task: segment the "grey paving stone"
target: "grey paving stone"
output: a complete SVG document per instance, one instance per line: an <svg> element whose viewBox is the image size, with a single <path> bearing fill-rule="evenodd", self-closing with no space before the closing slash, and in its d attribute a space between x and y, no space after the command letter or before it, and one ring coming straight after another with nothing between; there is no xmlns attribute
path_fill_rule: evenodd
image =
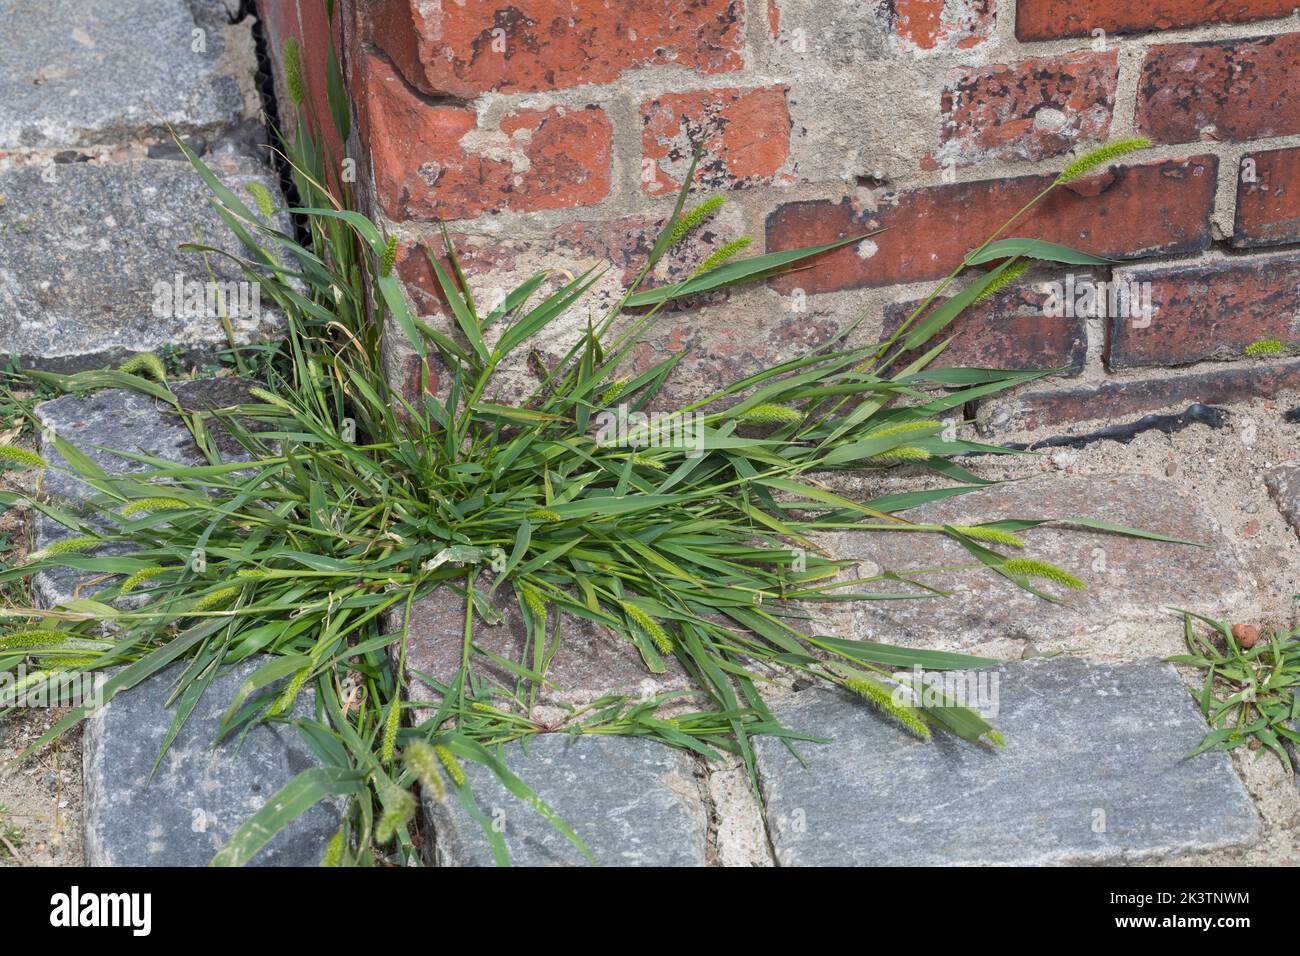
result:
<svg viewBox="0 0 1300 956"><path fill-rule="evenodd" d="M105 389L83 396L68 395L40 404L35 411L43 428L38 451L53 466L65 466L64 460L45 430L70 442L110 475L138 473L151 466L112 453L118 451L148 455L180 463L199 464L202 456L183 423L170 409L142 394L124 389ZM184 407L197 410L227 407L247 401L248 382L226 378L176 383L173 388ZM43 607L52 607L75 598L78 584L88 577L71 568L40 572L33 581L34 594ZM93 490L73 476L53 467L45 472L43 490L49 497L74 506L85 501ZM44 515L36 516L34 541L38 551L74 533ZM224 460L243 460L242 448L218 425L211 431ZM108 545L87 553L105 556L124 552L120 546Z"/></svg>
<svg viewBox="0 0 1300 956"><path fill-rule="evenodd" d="M177 664L113 699L86 722L83 746L85 861L90 866L206 866L240 825L298 773L319 763L292 726L262 723L240 738L238 733L213 749L221 717L242 681L267 659L254 658L230 668L215 678L150 781L150 774L175 711L166 704L184 664ZM251 861L253 865L317 866L329 840L340 825L339 807L322 801L279 834ZM293 716L306 717L315 711L310 688L298 697Z"/></svg>
<svg viewBox="0 0 1300 956"><path fill-rule="evenodd" d="M667 673L651 674L634 645L586 619L563 615L560 624L561 643L546 673L548 684L538 688L538 703L582 705L606 694L651 695L689 688L689 679L675 659L666 660ZM407 652L407 676L417 699L436 699L436 692L429 688L423 695L417 691L429 685L419 675L424 674L447 686L455 678L461 663L465 614L464 598L445 586L413 605ZM489 627L475 620L474 644L477 648L515 662L522 662L527 641L526 625L507 584L496 596L495 603L504 618L500 625ZM482 653L472 658L475 674L513 691L517 677ZM401 615L394 615L389 622L390 630L400 630ZM556 612L552 609L547 628L554 628Z"/></svg>
<svg viewBox="0 0 1300 956"><path fill-rule="evenodd" d="M164 131L168 124L183 130L222 126L238 118L243 100L229 65L222 4L216 0L0 0L0 148L70 146L120 141Z"/></svg>
<svg viewBox="0 0 1300 956"><path fill-rule="evenodd" d="M1298 534L1300 534L1300 465L1292 464L1285 464L1274 467L1265 473L1265 483L1278 508Z"/></svg>
<svg viewBox="0 0 1300 956"><path fill-rule="evenodd" d="M1044 601L980 566L921 578L952 595L932 600L855 602L852 612L856 637L912 646L935 646L936 637L945 645L967 648L991 638L1021 638L1036 642L1075 639L1086 634L1102 640L1142 639L1150 625L1168 626L1167 606L1189 607L1210 615L1232 612L1236 618L1259 602L1229 542L1205 508L1163 479L1123 475L1110 477L1054 477L997 486L906 511L900 516L917 523L973 524L1005 518L1092 518L1203 543L1208 547L1188 547L1071 528L1045 527L1026 532L1024 555L1057 564L1084 580L1089 589L1077 593L1046 584L1044 589L1063 598L1059 605ZM836 556L856 560L897 572L975 563L959 544L939 534L841 534L830 545Z"/></svg>
<svg viewBox="0 0 1300 956"><path fill-rule="evenodd" d="M172 348L189 357L207 357L228 346L218 309L207 307L208 268L202 255L178 251L179 244L199 240L237 254L244 251L208 202L208 190L187 163L162 160L139 160L105 165L85 163L52 166L54 182L47 181L45 171L29 165L0 172L0 310L0 355L31 367L69 371L102 366L133 353ZM222 256L208 255L214 278L226 292L225 300L238 343L245 344L273 337L283 324L272 300ZM249 160L231 157L226 182L238 195L248 183L258 182L275 195L278 186L266 169Z"/></svg>
<svg viewBox="0 0 1300 956"><path fill-rule="evenodd" d="M701 866L706 864L707 819L691 759L679 751L648 741L631 738L548 734L531 741L525 754L517 744L506 750L507 765L580 836L599 866ZM508 792L489 769L465 761L464 765L480 811L499 828L515 866L583 865L585 858L565 837L526 804ZM479 824L449 795L443 804L426 797L423 810L434 834L433 862L442 866L488 866L494 863L490 845Z"/></svg>
<svg viewBox="0 0 1300 956"><path fill-rule="evenodd" d="M879 717L862 702L823 688L806 690L776 708L776 716L788 727L833 740L826 744L798 744L806 769L773 737L756 741L770 834L780 865L923 865L1119 863L1158 859L1252 843L1259 833L1255 810L1226 753L1183 759L1205 735L1206 726L1171 666L1155 662L1099 666L1070 657L998 667L997 724L1007 743L1001 751L985 750L948 737L926 745Z"/></svg>

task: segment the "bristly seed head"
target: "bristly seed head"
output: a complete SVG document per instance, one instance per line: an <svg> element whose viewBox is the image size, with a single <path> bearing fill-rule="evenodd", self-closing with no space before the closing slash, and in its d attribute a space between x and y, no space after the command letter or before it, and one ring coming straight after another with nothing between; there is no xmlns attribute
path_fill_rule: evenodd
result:
<svg viewBox="0 0 1300 956"><path fill-rule="evenodd" d="M119 371L128 374L144 373L161 384L166 384L167 378L165 367L163 363L156 355L146 352L141 352L128 359L119 366Z"/></svg>
<svg viewBox="0 0 1300 956"><path fill-rule="evenodd" d="M31 564L59 554L79 553L102 543L103 539L92 536L79 536L60 540L36 552L29 554L24 564Z"/></svg>
<svg viewBox="0 0 1300 956"><path fill-rule="evenodd" d="M1022 548L1026 545L1022 539L1012 533L997 529L979 526L954 526L955 530L969 538L997 543L1016 548Z"/></svg>
<svg viewBox="0 0 1300 956"><path fill-rule="evenodd" d="M1027 577L1034 577L1052 581L1072 590L1084 590L1087 586L1083 581L1061 568L1040 560L1023 558L1008 560L1002 564L1001 568L1009 574Z"/></svg>
<svg viewBox="0 0 1300 956"><path fill-rule="evenodd" d="M174 510L184 510L193 507L191 503L175 498L156 497L136 499L130 502L118 512L124 517L129 517L141 512L154 512Z"/></svg>
<svg viewBox="0 0 1300 956"><path fill-rule="evenodd" d="M252 198L262 216L268 220L272 218L274 213L274 204L270 193L264 185L256 181L245 184L245 190Z"/></svg>
<svg viewBox="0 0 1300 956"><path fill-rule="evenodd" d="M164 566L149 566L136 571L123 581L119 590L122 595L128 594L141 584L158 577L169 571L181 569L177 566L168 567Z"/></svg>
<svg viewBox="0 0 1300 956"><path fill-rule="evenodd" d="M932 735L929 727L918 713L912 708L894 703L892 689L875 681L864 678L852 678L844 681L844 686L856 693L882 712L892 717L923 740L930 740Z"/></svg>
<svg viewBox="0 0 1300 956"><path fill-rule="evenodd" d="M0 463L19 465L24 467L47 468L48 464L42 457L31 451L11 445L0 445Z"/></svg>
<svg viewBox="0 0 1300 956"><path fill-rule="evenodd" d="M437 757L456 786L461 787L465 785L466 779L464 771L455 755L444 745L436 745L434 749Z"/></svg>
<svg viewBox="0 0 1300 956"><path fill-rule="evenodd" d="M1033 265L1033 260L1023 260L1008 267L985 287L974 299L974 304L982 303L988 300L1001 290L1013 284L1025 274Z"/></svg>
<svg viewBox="0 0 1300 956"><path fill-rule="evenodd" d="M286 91L294 107L300 107L303 100L303 87L301 67L301 49L298 41L292 37L284 41L282 59L284 70Z"/></svg>
<svg viewBox="0 0 1300 956"><path fill-rule="evenodd" d="M752 407L740 413L738 420L745 424L776 425L794 424L803 421L804 413L798 409L787 406L772 404L761 404Z"/></svg>
<svg viewBox="0 0 1300 956"><path fill-rule="evenodd" d="M725 201L725 196L715 195L697 206L679 218L670 235L669 248L676 245L705 218L718 209Z"/></svg>
<svg viewBox="0 0 1300 956"><path fill-rule="evenodd" d="M390 275L394 263L397 250L397 239L396 234L388 237L386 244L381 257L380 270L381 276L386 277Z"/></svg>
<svg viewBox="0 0 1300 956"><path fill-rule="evenodd" d="M402 760L420 782L422 787L441 803L446 798L446 790L438 766L440 761L433 748L424 741L413 741L405 747Z"/></svg>
<svg viewBox="0 0 1300 956"><path fill-rule="evenodd" d="M1087 174L1098 167L1122 156L1151 147L1152 141L1146 138L1133 138L1101 146L1076 159L1065 168L1055 181L1055 185L1064 185Z"/></svg>
<svg viewBox="0 0 1300 956"><path fill-rule="evenodd" d="M672 642L664 628L651 616L637 606L629 602L621 602L621 606L629 618L636 624L648 635L662 654L672 654Z"/></svg>

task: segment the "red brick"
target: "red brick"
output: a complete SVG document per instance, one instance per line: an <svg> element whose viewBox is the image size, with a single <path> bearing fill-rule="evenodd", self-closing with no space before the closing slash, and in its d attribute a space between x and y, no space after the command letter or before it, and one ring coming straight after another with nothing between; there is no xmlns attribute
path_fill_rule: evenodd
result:
<svg viewBox="0 0 1300 956"><path fill-rule="evenodd" d="M1300 390L1300 361L1282 364L1231 368L1162 378L1107 382L1094 386L1025 392L1006 403L998 402L1011 413L1011 420L1004 427L1032 429L1075 422L1104 420L1110 422L1165 409L1182 409L1193 403L1213 405L1259 398L1272 398L1284 392Z"/></svg>
<svg viewBox="0 0 1300 956"><path fill-rule="evenodd" d="M896 195L873 211L856 207L851 199L802 201L780 205L766 220L767 251L811 245L882 229L865 244L853 244L824 254L812 267L773 281L782 292L798 288L814 293L937 279L947 274L1025 204L1053 181L1051 176L1028 176L921 188ZM1186 254L1207 249L1212 239L1209 220L1214 204L1218 158L1206 154L1188 159L1117 168L1057 190L1007 234L1064 243L1093 254L1113 257Z"/></svg>
<svg viewBox="0 0 1300 956"><path fill-rule="evenodd" d="M1240 23L1287 16L1300 7L1296 0L1147 0L1140 2L1124 0L1018 0L1016 11L1016 36L1022 40L1044 40L1091 35L1095 28L1110 34L1137 33L1219 23Z"/></svg>
<svg viewBox="0 0 1300 956"><path fill-rule="evenodd" d="M478 129L476 111L456 105L425 103L380 57L368 56L362 111L366 117L378 198L388 215L396 219L462 219L505 210L531 211L581 206L600 202L609 193L613 130L604 111L594 106L577 109L554 107L546 110L520 109L503 119L497 139Z"/></svg>
<svg viewBox="0 0 1300 956"><path fill-rule="evenodd" d="M1035 161L1067 152L1080 140L1105 140L1109 134L1118 75L1118 51L1084 52L1024 61L1015 64L959 68L951 72L940 102L945 121L941 132L946 154L962 166L986 159ZM1063 113L1062 124L1042 124L1042 111L1049 109Z"/></svg>
<svg viewBox="0 0 1300 956"><path fill-rule="evenodd" d="M767 0L767 6L768 20L770 36L775 39L780 37L780 8L777 0Z"/></svg>
<svg viewBox="0 0 1300 956"><path fill-rule="evenodd" d="M987 301L968 308L943 331L943 338L953 338L946 349L930 366L943 368L966 367L1006 369L1043 369L1066 368L1075 376L1081 372L1086 355L1086 319L1082 316L1070 318L1048 316L1044 310L1045 294L1037 289L1038 281L1029 275L1016 287L997 294ZM887 305L884 312L884 334L887 338L920 306L923 299ZM920 354L904 353L898 367ZM946 300L940 298L931 308Z"/></svg>
<svg viewBox="0 0 1300 956"><path fill-rule="evenodd" d="M1172 366L1212 359L1240 359L1246 346L1263 339L1276 339L1294 347L1300 344L1300 258L1294 255L1168 268L1128 268L1115 271L1117 279L1150 284L1153 314L1147 318L1111 317L1107 362L1112 369L1146 366Z"/></svg>
<svg viewBox="0 0 1300 956"><path fill-rule="evenodd" d="M511 2L429 3L418 0L375 0L372 16L372 42L389 56L408 80L426 93L470 97L489 91L530 92L617 81L626 71L649 65L676 65L707 74L738 71L744 67L744 0L565 0L515 0Z"/></svg>
<svg viewBox="0 0 1300 956"><path fill-rule="evenodd" d="M1237 248L1259 247L1300 241L1300 147L1247 154L1238 170L1235 225L1232 243Z"/></svg>
<svg viewBox="0 0 1300 956"><path fill-rule="evenodd" d="M696 147L704 150L696 173L696 182L712 189L733 189L793 181L791 176L781 172L789 157L791 122L786 102L786 87L778 86L754 89L719 89L663 95L642 104L643 188L653 196L677 192Z"/></svg>
<svg viewBox="0 0 1300 956"><path fill-rule="evenodd" d="M1136 123L1139 131L1157 142L1176 143L1204 140L1235 141L1282 136L1300 131L1300 32L1252 39L1173 44L1153 47L1146 56L1139 81Z"/></svg>
<svg viewBox="0 0 1300 956"><path fill-rule="evenodd" d="M992 31L995 17L992 0L893 0L890 5L895 33L904 43L920 51L930 51L942 48L953 49L968 49L986 40Z"/></svg>

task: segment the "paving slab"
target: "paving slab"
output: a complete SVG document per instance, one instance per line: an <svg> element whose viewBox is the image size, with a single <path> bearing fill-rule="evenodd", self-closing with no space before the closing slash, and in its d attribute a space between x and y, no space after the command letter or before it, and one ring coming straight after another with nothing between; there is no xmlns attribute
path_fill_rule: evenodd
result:
<svg viewBox="0 0 1300 956"><path fill-rule="evenodd" d="M1300 535L1300 464L1283 464L1270 469L1265 474L1265 483L1279 510L1287 520L1296 533Z"/></svg>
<svg viewBox="0 0 1300 956"><path fill-rule="evenodd" d="M206 866L244 821L300 772L319 764L294 727L284 724L262 724L213 747L223 713L242 682L267 659L258 656L227 669L214 679L150 780L151 771L175 712L167 703L185 664L177 664L116 697L87 720L83 739L85 862L91 866ZM320 802L279 834L251 860L253 866L316 866L341 822L339 806L332 802ZM308 687L299 695L292 716L300 718L314 714L314 692Z"/></svg>
<svg viewBox="0 0 1300 956"><path fill-rule="evenodd" d="M774 709L785 726L832 740L830 744L798 744L806 768L774 737L755 742L770 833L779 865L1042 865L1158 862L1193 853L1249 845L1258 838L1259 823L1251 800L1223 752L1184 759L1206 734L1206 725L1172 667L1156 661L1097 666L1072 657L1005 665L988 673L998 677L996 724L1007 742L1001 750L980 748L949 737L923 743L877 715L861 701L832 690L809 688Z"/></svg>
<svg viewBox="0 0 1300 956"><path fill-rule="evenodd" d="M665 674L651 674L633 643L588 620L565 614L559 621L560 645L546 673L548 683L538 688L537 702L550 705L581 705L607 694L625 694L642 697L689 688L689 678L674 658L666 661ZM455 677L461 664L465 611L465 598L445 586L413 604L407 651L407 677L414 698L433 700L437 695L421 677L422 673L447 686ZM498 626L488 626L475 619L474 646L482 650L514 662L522 662L528 643L526 624L508 585L496 594L495 604L504 619ZM475 674L513 692L518 678L483 653L472 658ZM400 630L401 615L389 619L389 630ZM548 622L548 635L556 626L556 611L552 608Z"/></svg>
<svg viewBox="0 0 1300 956"><path fill-rule="evenodd" d="M1088 634L1104 639L1143 641L1152 626L1168 627L1168 606L1189 607L1210 615L1232 612L1236 618L1259 601L1240 562L1216 521L1201 504L1164 479L1124 475L1108 477L1054 477L999 485L901 513L910 522L967 525L1006 518L1088 518L1134 527L1207 545L1190 547L1073 528L1046 527L1024 532L1025 550L999 548L1005 554L1041 559L1064 568L1089 584L1086 591L1067 591L1040 580L1043 589L1062 598L1060 604L1042 600L981 566L920 578L951 596L924 600L859 602L853 605L853 624L856 637L904 645L967 648L993 638L1019 638L1036 642L1069 641ZM975 560L958 544L941 535L913 533L851 534L837 535L830 547L837 556L895 572L973 564Z"/></svg>
<svg viewBox="0 0 1300 956"><path fill-rule="evenodd" d="M238 343L247 344L273 337L284 323L271 298L223 256L180 252L179 245L196 240L241 255L243 247L212 209L207 188L188 164L165 160L136 160L112 164L78 163L45 167L23 166L0 171L0 351L0 356L30 367L69 371L105 366L136 352L158 352L165 348L194 359L209 358L229 346L215 293L208 293L210 264ZM256 182L276 196L278 185L267 169L248 159L230 157L225 182L238 194Z"/></svg>
<svg viewBox="0 0 1300 956"><path fill-rule="evenodd" d="M53 466L67 465L50 437L55 434L71 443L111 476L149 471L149 465L112 453L116 451L143 454L184 464L200 464L203 458L183 422L168 408L147 395L125 389L104 389L84 396L68 395L38 405L35 412L42 426L38 452ZM186 409L201 410L228 407L247 401L248 382L229 378L173 383L173 390ZM42 571L33 578L34 595L41 606L52 607L81 596L76 588L90 577L72 568ZM94 491L74 476L54 467L45 471L42 489L49 497L71 505L82 504ZM34 540L37 551L75 533L42 514L36 516ZM211 432L225 461L243 460L243 449L218 425ZM86 553L99 557L125 553L123 546L110 544Z"/></svg>
<svg viewBox="0 0 1300 956"><path fill-rule="evenodd" d="M526 752L518 744L507 748L502 756L510 770L520 778L578 834L599 866L702 866L706 864L707 816L690 756L651 741L622 737L545 734L530 741ZM529 806L505 790L491 770L479 764L463 762L479 810L502 834L514 866L584 865L587 861L571 842ZM478 824L450 793L444 803L425 796L423 810L433 833L432 863L441 866L489 866L494 864L490 843Z"/></svg>
<svg viewBox="0 0 1300 956"><path fill-rule="evenodd" d="M0 0L0 144L0 148L73 146L121 141L164 132L167 125L184 130L218 127L238 120L243 101L229 62L223 4L216 0Z"/></svg>

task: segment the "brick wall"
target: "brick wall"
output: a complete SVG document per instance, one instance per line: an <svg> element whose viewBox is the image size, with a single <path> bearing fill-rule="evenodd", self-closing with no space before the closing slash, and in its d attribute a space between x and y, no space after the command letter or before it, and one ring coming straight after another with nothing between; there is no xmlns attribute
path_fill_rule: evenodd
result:
<svg viewBox="0 0 1300 956"><path fill-rule="evenodd" d="M401 244L396 266L420 312L437 317L442 311L424 252L447 219L479 299L490 301L539 268L576 272L601 261L614 264L591 304L594 313L636 272L698 145L705 153L696 175L702 192L725 192L726 210L660 266L659 282L687 272L713 247L746 233L769 251L879 228L879 234L760 288L718 294L666 314L633 359L642 367L674 351L690 350L676 377L677 395L692 396L824 341L861 313L861 339L887 334L931 285L1078 153L1100 142L1144 134L1157 146L1057 194L1016 231L1130 261L1111 271L1038 269L955 324L949 364L1067 369L983 410L986 423L1059 429L1068 423L1300 389L1300 5L1271 0L870 0L475 0L340 0L345 70L359 120L352 145L363 200ZM1046 305L1053 289L1118 280L1150 294L1149 316L1060 315ZM328 32L319 0L262 0L274 47L289 34L304 37L307 63ZM1285 344L1281 356L1248 359L1244 347L1266 337ZM395 352L391 371L413 389L420 384L408 357ZM539 347L558 355L569 342L562 328Z"/></svg>

